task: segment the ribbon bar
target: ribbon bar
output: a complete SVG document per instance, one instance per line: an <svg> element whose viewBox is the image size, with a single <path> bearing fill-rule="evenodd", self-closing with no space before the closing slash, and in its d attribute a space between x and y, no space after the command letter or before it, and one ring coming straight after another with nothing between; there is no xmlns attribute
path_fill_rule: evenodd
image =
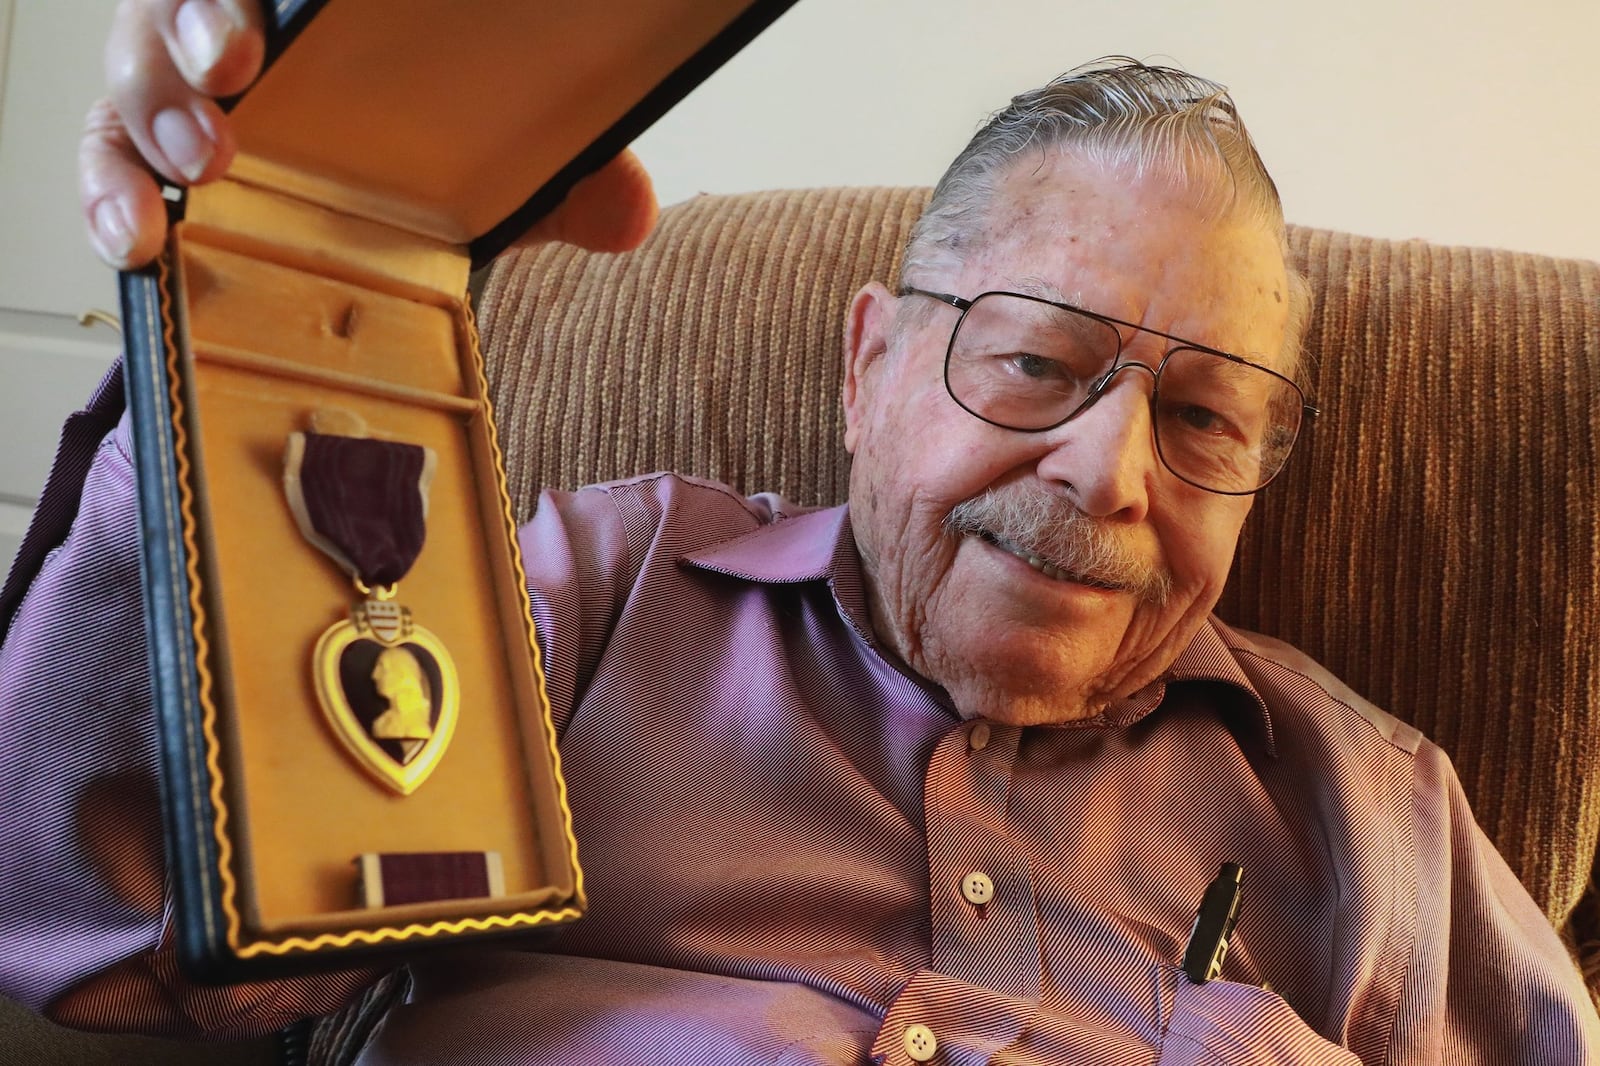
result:
<svg viewBox="0 0 1600 1066"><path fill-rule="evenodd" d="M389 853L362 853L356 860L360 872L363 906L373 908L453 899L498 898L506 895L501 855L495 851L471 852Z"/></svg>

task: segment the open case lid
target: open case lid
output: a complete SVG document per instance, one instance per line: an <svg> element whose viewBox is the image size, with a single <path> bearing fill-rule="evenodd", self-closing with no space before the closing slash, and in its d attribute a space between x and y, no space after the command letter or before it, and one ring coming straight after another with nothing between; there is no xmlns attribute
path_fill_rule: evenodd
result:
<svg viewBox="0 0 1600 1066"><path fill-rule="evenodd" d="M474 264L487 262L563 199L575 183L601 167L793 3L787 0L411 0L280 0L268 10L268 68L232 109L240 152L228 177L450 244L468 246Z"/></svg>

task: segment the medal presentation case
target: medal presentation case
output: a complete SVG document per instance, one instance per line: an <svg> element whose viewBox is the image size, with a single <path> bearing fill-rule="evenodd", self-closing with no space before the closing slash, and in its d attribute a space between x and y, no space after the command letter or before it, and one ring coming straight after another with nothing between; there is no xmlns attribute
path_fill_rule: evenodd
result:
<svg viewBox="0 0 1600 1066"><path fill-rule="evenodd" d="M270 8L267 71L230 109L241 150L227 177L180 199L166 252L151 270L122 276L128 383L138 472L147 630L161 734L167 846L178 898L176 939L184 968L203 980L239 980L356 962L368 955L557 925L580 917L585 897L467 290L469 268L500 250L790 5L746 0L619 0L447 3L437 0L331 0Z"/></svg>

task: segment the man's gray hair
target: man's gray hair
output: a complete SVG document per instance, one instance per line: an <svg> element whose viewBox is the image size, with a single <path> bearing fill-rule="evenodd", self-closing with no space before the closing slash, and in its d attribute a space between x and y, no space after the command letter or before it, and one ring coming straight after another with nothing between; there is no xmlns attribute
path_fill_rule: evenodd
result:
<svg viewBox="0 0 1600 1066"><path fill-rule="evenodd" d="M1224 85L1174 68L1149 65L1121 56L1093 61L1016 98L989 119L944 173L909 238L901 273L908 280L938 268L958 266L969 248L981 238L996 182L1032 150L1042 158L1050 148L1069 148L1075 156L1103 166L1129 168L1133 176L1162 172L1194 190L1218 217L1239 212L1283 238L1285 230L1280 197ZM1309 316L1310 286L1290 267L1289 366L1297 364L1299 343Z"/></svg>

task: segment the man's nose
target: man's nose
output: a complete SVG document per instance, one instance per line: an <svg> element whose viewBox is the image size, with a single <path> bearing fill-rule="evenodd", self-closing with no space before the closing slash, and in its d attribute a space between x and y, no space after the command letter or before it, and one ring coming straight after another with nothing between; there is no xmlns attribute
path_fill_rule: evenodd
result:
<svg viewBox="0 0 1600 1066"><path fill-rule="evenodd" d="M1094 517L1140 521L1148 511L1150 486L1160 464L1156 451L1150 418L1150 397L1154 384L1153 375L1142 363L1124 363L1092 404L1067 423L1049 432L1054 444L1038 465L1039 476L1069 485L1080 509Z"/></svg>

